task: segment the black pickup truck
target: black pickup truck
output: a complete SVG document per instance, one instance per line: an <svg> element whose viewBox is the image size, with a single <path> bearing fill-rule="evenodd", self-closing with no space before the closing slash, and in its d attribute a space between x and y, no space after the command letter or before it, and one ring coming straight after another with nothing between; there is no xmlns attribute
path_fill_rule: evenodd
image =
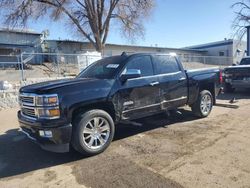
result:
<svg viewBox="0 0 250 188"><path fill-rule="evenodd" d="M134 54L130 55L124 54L120 56L116 56L105 58L94 63L81 72L76 78L72 79L59 80L40 83L27 86L21 88L19 96L20 106L21 110L18 113L19 122L22 130L28 137L36 142L43 148L50 151L59 152L68 152L71 146L78 151L84 154L91 155L97 154L105 150L109 145L113 138L115 130L115 126L120 122L132 120L174 109L188 104L197 117L207 117L216 101L216 97L219 93L222 79L219 69L215 68L185 71L176 56L168 55L142 54Z"/></svg>
<svg viewBox="0 0 250 188"><path fill-rule="evenodd" d="M238 88L242 88L249 89L250 87L250 57L246 57L244 58L243 58L239 64L239 65L232 66L225 68L223 73L224 75L224 85L225 83L224 90L227 92L232 92L236 89Z"/></svg>

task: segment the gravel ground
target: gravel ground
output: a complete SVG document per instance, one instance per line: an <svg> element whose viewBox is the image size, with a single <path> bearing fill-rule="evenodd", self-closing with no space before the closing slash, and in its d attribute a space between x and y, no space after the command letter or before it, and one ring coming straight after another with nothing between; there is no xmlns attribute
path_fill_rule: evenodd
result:
<svg viewBox="0 0 250 188"><path fill-rule="evenodd" d="M250 93L239 92L231 95L228 94L221 96L209 117L204 119L198 119L193 116L188 108L181 109L180 112L168 118L164 114L146 118L138 121L143 126L123 125L117 127L115 138L108 150L97 156L85 158L78 154L73 152L64 154L57 154L44 151L30 141L19 131L16 116L17 109L5 109L0 112L1 125L0 128L0 187L101 187L105 188L128 187L185 187L189 188L200 187L235 187L250 187L250 149L249 145L250 141L250 118L249 114L250 110ZM239 101L234 104L229 104L228 101L234 97Z"/></svg>

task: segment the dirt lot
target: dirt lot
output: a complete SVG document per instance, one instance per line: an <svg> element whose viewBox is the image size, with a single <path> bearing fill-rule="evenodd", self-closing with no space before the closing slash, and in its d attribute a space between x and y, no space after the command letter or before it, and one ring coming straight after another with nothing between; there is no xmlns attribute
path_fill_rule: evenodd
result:
<svg viewBox="0 0 250 188"><path fill-rule="evenodd" d="M76 153L58 154L47 152L42 150L36 145L31 142L18 130L18 126L16 118L16 109L9 109L0 111L0 118L1 122L0 129L0 187L105 187L171 187L175 188L180 187L188 187L192 188L197 187L250 187L250 110L250 93L243 93L242 92L232 95L227 95L221 96L218 102L218 106L214 107L212 114L207 119L198 119L193 116L188 109L183 109L178 113L169 118L164 115L160 115L140 120L143 126L123 125L118 126L115 138L115 140L106 152L95 157L85 158ZM232 106L228 102L234 95L239 101Z"/></svg>

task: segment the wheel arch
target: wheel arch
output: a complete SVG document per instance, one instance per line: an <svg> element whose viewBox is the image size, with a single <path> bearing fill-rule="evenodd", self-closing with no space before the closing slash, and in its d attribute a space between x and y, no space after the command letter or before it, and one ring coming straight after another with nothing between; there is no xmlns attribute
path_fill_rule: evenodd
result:
<svg viewBox="0 0 250 188"><path fill-rule="evenodd" d="M95 102L97 103L93 103L87 104L79 105L73 109L72 108L71 117L71 121L73 121L78 114L81 113L91 110L96 109L103 110L109 114L112 118L115 123L116 121L116 117L114 105L110 102Z"/></svg>
<svg viewBox="0 0 250 188"><path fill-rule="evenodd" d="M199 88L199 92L206 90L207 90L212 94L213 100L213 104L216 104L215 89L215 84L213 83L207 83L205 84L201 84Z"/></svg>

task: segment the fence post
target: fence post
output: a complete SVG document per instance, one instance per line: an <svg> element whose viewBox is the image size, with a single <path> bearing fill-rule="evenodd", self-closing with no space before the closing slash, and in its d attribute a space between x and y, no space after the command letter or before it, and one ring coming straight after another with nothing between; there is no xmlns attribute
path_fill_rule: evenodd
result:
<svg viewBox="0 0 250 188"><path fill-rule="evenodd" d="M86 59L86 67L84 68L88 67L89 64L87 55L85 55Z"/></svg>
<svg viewBox="0 0 250 188"><path fill-rule="evenodd" d="M20 56L16 55L17 61L17 67L20 72L20 66L19 57Z"/></svg>
<svg viewBox="0 0 250 188"><path fill-rule="evenodd" d="M20 56L21 62L21 78L23 82L24 80L24 71L23 58L23 51Z"/></svg>
<svg viewBox="0 0 250 188"><path fill-rule="evenodd" d="M60 69L59 71L60 67L59 66L58 55L56 58L57 68L58 78L60 74Z"/></svg>

